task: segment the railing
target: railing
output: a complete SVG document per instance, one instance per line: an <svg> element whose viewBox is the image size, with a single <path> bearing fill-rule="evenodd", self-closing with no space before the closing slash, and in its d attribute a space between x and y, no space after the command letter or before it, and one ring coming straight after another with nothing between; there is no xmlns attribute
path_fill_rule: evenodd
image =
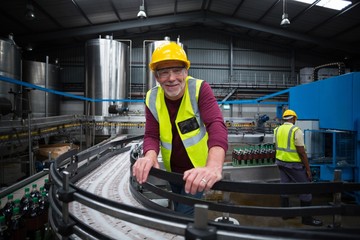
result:
<svg viewBox="0 0 360 240"><path fill-rule="evenodd" d="M244 206L239 206L183 197L158 187L149 182L140 185L130 176L130 188L133 195L146 206L154 207L156 204L145 198L141 193L144 188L166 198L187 204L195 205L195 214L193 218L180 215L164 207L158 206L161 211L145 209L141 209L97 196L75 186L74 182L81 178L112 156L130 150L130 147L125 147L126 143L143 138L141 136L117 141L106 141L80 153L74 150L60 156L50 166L50 180L51 184L49 198L50 202L49 219L51 226L56 232L58 238L72 238L73 234L83 239L110 239L110 237L85 224L69 212L68 205L72 202L78 202L88 207L110 216L142 226L182 236L186 239L279 239L357 239L360 233L359 229L345 228L341 226L341 216L360 216L360 205L342 204L341 199L341 193L348 191L360 191L360 183L329 182L305 184L251 183L235 182L227 180L220 181L214 185L213 190L218 190L226 192L237 192L253 194L271 194L332 193L334 197L334 204L323 206L280 208ZM248 227L211 221L207 221L207 209L228 213L236 213L244 215L284 217L285 216L330 215L334 217L334 227L330 229L289 229L261 227ZM159 178L174 183L183 183L182 176L178 174L170 173L157 169L152 169L150 173L152 177ZM141 153L140 146L131 152L129 160L133 163ZM336 179L339 179L340 172L336 172Z"/></svg>

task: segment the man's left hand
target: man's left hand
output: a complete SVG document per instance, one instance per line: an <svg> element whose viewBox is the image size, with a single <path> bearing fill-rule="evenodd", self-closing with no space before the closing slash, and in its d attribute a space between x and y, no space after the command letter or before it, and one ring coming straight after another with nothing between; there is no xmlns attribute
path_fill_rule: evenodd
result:
<svg viewBox="0 0 360 240"><path fill-rule="evenodd" d="M185 184L185 191L186 193L190 193L193 195L197 193L197 192L201 192L210 190L214 184L222 179L222 169L207 166L205 167L195 168L185 171L183 179L186 183Z"/></svg>

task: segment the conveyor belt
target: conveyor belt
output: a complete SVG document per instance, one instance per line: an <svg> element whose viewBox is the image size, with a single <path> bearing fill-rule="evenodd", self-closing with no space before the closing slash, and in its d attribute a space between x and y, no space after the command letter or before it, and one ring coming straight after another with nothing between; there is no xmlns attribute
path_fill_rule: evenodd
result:
<svg viewBox="0 0 360 240"><path fill-rule="evenodd" d="M141 208L145 208L141 204L136 201L132 196L129 189L130 165L129 157L130 151L113 157L108 160L94 171L90 173L85 177L76 183L77 186L91 193L110 199L133 206ZM70 212L82 221L87 224L111 237L118 239L152 239L157 240L164 239L183 239L183 237L142 227L135 224L126 222L101 213L93 209L84 206L77 202L70 203Z"/></svg>
<svg viewBox="0 0 360 240"><path fill-rule="evenodd" d="M198 223L203 222L207 215L206 211L196 214L194 219L184 217L159 211L152 211L143 207L131 195L137 185L130 181L130 170L129 156L135 161L139 153L139 143L134 141L139 137L123 140L106 141L81 153L72 152L61 156L54 161L50 168L50 174L53 184L50 190L50 195L51 210L49 215L52 228L61 235L75 238L94 239L180 239L193 229L192 222ZM226 239L231 236L235 239L263 238L272 239L346 239L357 239L358 231L350 228L334 229L321 229L306 231L306 229L294 229L246 226L219 223L208 221L209 227L196 229L208 232L209 228L216 228L217 239ZM359 208L349 204L345 205L309 207L300 209L296 207L289 208L240 206L203 202L202 206L208 205L209 209L218 209L223 212L260 216L273 216L277 217L290 215L303 216L307 214L334 215L357 215ZM236 192L270 194L278 194L282 192L297 193L303 192L304 188L311 192L324 192L324 189L330 189L330 192L341 192L346 184L340 183L322 183L307 185L287 185L264 183L249 183L225 181L220 181L213 186L214 190ZM152 176L172 182L178 178L177 174L152 169L150 173ZM156 187L151 187L157 195L162 196ZM125 142L131 142L130 147L124 146ZM171 199L170 192L162 191ZM144 188L151 186L151 184L145 183ZM197 202L202 200L190 199ZM130 154L131 149L135 150ZM357 189L358 185L352 188ZM70 216L66 210L70 211Z"/></svg>

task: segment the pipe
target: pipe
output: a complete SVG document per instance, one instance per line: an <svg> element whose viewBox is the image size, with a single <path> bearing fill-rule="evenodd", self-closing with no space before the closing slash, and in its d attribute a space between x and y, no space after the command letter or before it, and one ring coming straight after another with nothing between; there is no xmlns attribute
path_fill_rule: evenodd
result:
<svg viewBox="0 0 360 240"><path fill-rule="evenodd" d="M295 52L293 49L291 52L291 67L290 65L291 69L291 82L294 83L295 81L295 65L296 67L295 58ZM300 83L296 82L296 86L297 85Z"/></svg>
<svg viewBox="0 0 360 240"><path fill-rule="evenodd" d="M345 73L345 64L342 62L333 62L335 63L330 63L322 65L315 67L314 66L313 77L313 81L317 81L318 79L318 73L320 69L333 66L337 66L338 67L338 71L339 75L341 75Z"/></svg>
<svg viewBox="0 0 360 240"><path fill-rule="evenodd" d="M34 160L32 152L32 147L31 130L31 124L30 113L28 113L28 136L29 152L29 175L31 176L35 174L35 173L34 166L35 168Z"/></svg>
<svg viewBox="0 0 360 240"><path fill-rule="evenodd" d="M49 66L49 56L46 56L45 73L45 88L47 89L49 88L48 83ZM45 117L48 117L48 104L49 106L48 99L49 93L47 92L45 92Z"/></svg>
<svg viewBox="0 0 360 240"><path fill-rule="evenodd" d="M229 75L230 83L231 83L233 79L233 39L231 36L230 41L230 77Z"/></svg>

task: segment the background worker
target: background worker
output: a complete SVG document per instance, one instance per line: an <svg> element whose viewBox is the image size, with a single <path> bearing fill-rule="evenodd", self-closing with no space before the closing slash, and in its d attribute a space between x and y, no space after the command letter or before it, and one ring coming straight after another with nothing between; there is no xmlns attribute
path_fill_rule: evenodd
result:
<svg viewBox="0 0 360 240"><path fill-rule="evenodd" d="M294 125L297 119L297 114L292 110L287 109L283 114L282 118L284 122L282 125L274 129L274 140L276 151L276 163L280 172L280 183L295 183L310 182L312 181L312 177L304 143L303 131L298 127ZM321 226L323 222L310 216L304 216L302 219L302 223L306 225L317 226ZM301 206L311 206L312 194L301 194L299 195ZM281 203L282 207L289 207L289 197L286 195L281 195Z"/></svg>
<svg viewBox="0 0 360 240"><path fill-rule="evenodd" d="M177 185L170 183L171 188L174 193L200 198L204 190L208 190L218 181L222 179L222 169L228 145L227 138L227 131L222 114L210 86L207 82L188 76L188 71L190 63L184 50L174 42L168 42L161 45L153 51L150 67L159 85L148 91L146 97L146 122L143 149L144 156L138 159L133 166L133 175L137 180L141 184L147 181L149 172L152 167L159 168L158 157L160 148L162 159L166 170L183 174L184 185ZM193 215L193 206L178 203L174 203L174 211L189 215Z"/></svg>

